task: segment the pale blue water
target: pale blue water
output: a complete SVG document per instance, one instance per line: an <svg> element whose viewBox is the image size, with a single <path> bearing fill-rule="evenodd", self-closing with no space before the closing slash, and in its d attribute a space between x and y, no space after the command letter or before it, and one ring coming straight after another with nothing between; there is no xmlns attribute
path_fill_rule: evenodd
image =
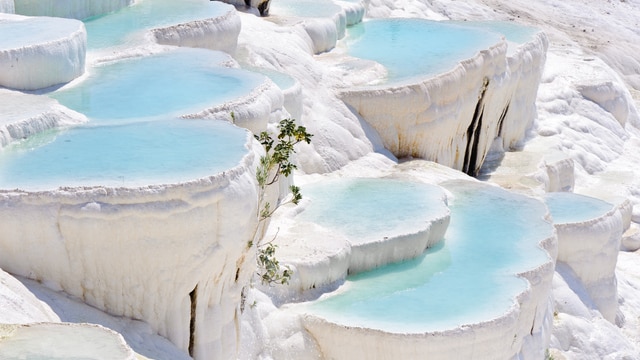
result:
<svg viewBox="0 0 640 360"><path fill-rule="evenodd" d="M354 178L350 179L336 179L302 187L302 192L305 198L312 201L299 216L300 219L311 221L328 228L340 231L355 243L375 239L382 240L384 236L392 237L412 231L422 230L431 219L443 216L448 212L443 200L443 191L437 186L406 181L386 179Z"/></svg>
<svg viewBox="0 0 640 360"><path fill-rule="evenodd" d="M500 41L501 37L498 33L458 25L452 23L431 21L420 19L375 19L362 22L349 28L346 40L349 54L353 56L376 61L386 67L388 71L388 82L402 81L418 76L434 75L451 70L459 61L473 57L477 52L496 44Z"/></svg>
<svg viewBox="0 0 640 360"><path fill-rule="evenodd" d="M281 0L277 1L272 1L270 5L270 10L269 14L272 16L291 16L311 18L329 18L343 10L340 6L329 0Z"/></svg>
<svg viewBox="0 0 640 360"><path fill-rule="evenodd" d="M537 244L553 234L553 225L543 220L546 210L545 205L536 200L513 194L499 188L471 182L454 181L445 183L445 187L454 194L455 199L451 205L451 222L443 243L426 251L425 255L415 260L390 265L371 271L348 277L345 285L333 294L302 306L303 310L344 325L365 327L400 333L434 331L451 329L460 325L486 321L504 314L514 303L516 295L526 289L527 283L514 275L548 261L548 255Z"/></svg>
<svg viewBox="0 0 640 360"><path fill-rule="evenodd" d="M39 17L35 18L30 18L20 21L0 21L0 50L6 50L29 46L58 40L67 37L72 33L78 30L80 24L74 20L45 17Z"/></svg>
<svg viewBox="0 0 640 360"><path fill-rule="evenodd" d="M229 9L229 5L216 1L194 0L142 0L131 6L122 9L114 13L85 20L88 37L88 49L91 50L119 45L139 43L147 30L201 19L214 18L222 15Z"/></svg>
<svg viewBox="0 0 640 360"><path fill-rule="evenodd" d="M53 189L63 186L138 186L186 181L212 175L236 166L248 151L245 145L248 131L233 126L227 122L208 120L188 120L176 119L129 123L114 125L86 125L60 131L50 131L11 145L0 152L0 188L9 189L40 190Z"/></svg>
<svg viewBox="0 0 640 360"><path fill-rule="evenodd" d="M588 221L602 216L613 209L613 205L607 202L594 198L567 192L553 192L545 195L544 198L555 223L571 223Z"/></svg>
<svg viewBox="0 0 640 360"><path fill-rule="evenodd" d="M95 67L89 70L88 78L73 86L65 87L49 95L64 105L86 115L95 121L150 117L161 115L182 115L212 107L245 95L264 81L263 75L239 69L226 68L217 65L227 57L223 53L201 49L177 48L172 51L156 55L118 61Z"/></svg>
<svg viewBox="0 0 640 360"><path fill-rule="evenodd" d="M506 40L512 42L521 44L532 40L533 36L540 31L539 29L532 27L521 25L513 22L505 21L452 21L451 23L484 30L492 31L505 36Z"/></svg>

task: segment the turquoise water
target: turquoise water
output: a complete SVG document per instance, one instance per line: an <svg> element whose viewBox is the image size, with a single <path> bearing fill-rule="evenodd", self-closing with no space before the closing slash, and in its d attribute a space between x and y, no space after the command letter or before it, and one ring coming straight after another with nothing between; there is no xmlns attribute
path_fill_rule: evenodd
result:
<svg viewBox="0 0 640 360"><path fill-rule="evenodd" d="M349 277L344 285L337 291L314 302L303 304L303 310L340 324L371 328L400 333L433 331L451 329L461 325L490 320L505 313L514 303L516 295L526 289L527 282L513 275L533 268L548 260L548 254L537 245L541 240L553 235L553 225L543 220L546 210L544 204L533 199L513 194L499 188L471 182L455 181L443 184L455 197L451 205L451 222L443 243L426 251L422 257L410 261L390 265Z"/></svg>
<svg viewBox="0 0 640 360"><path fill-rule="evenodd" d="M10 145L0 151L0 188L18 188L31 191L52 189L69 186L122 186L129 187L181 182L213 175L236 166L248 151L246 145L248 132L223 121L195 120L179 120L179 116L217 106L246 95L266 80L264 75L240 69L227 68L218 65L229 60L228 54L203 49L174 48L158 54L101 63L89 68L85 77L48 94L62 104L87 116L88 124L66 129L51 130ZM169 10L169 1L147 1L139 3ZM184 7L188 8L192 2L185 0ZM99 18L105 20L120 13ZM173 8L181 9L174 3ZM210 2L199 1L206 5Z"/></svg>
<svg viewBox="0 0 640 360"><path fill-rule="evenodd" d="M270 5L270 10L269 14L272 16L291 16L311 18L329 18L342 11L340 6L329 0L281 0L277 1L272 1Z"/></svg>
<svg viewBox="0 0 640 360"><path fill-rule="evenodd" d="M264 81L264 76L244 70L221 67L219 63L228 58L224 53L201 49L177 48L172 51L156 55L112 62L90 69L88 77L79 83L61 89L49 95L64 105L83 114L96 121L172 115L176 116L198 111L221 104L247 94Z"/></svg>
<svg viewBox="0 0 640 360"><path fill-rule="evenodd" d="M426 224L432 219L446 215L448 211L443 199L444 193L438 186L405 181L386 179L356 178L350 179L344 178L304 186L301 191L306 199L310 199L310 203L298 217L302 220L311 221L328 228L340 231L355 243L395 236L424 229Z"/></svg>
<svg viewBox="0 0 640 360"><path fill-rule="evenodd" d="M376 61L386 67L388 71L388 82L400 81L409 79L416 76L433 75L451 70L459 61L473 57L479 51L488 48L500 42L501 36L494 32L457 25L452 23L431 21L420 19L375 19L360 23L349 28L346 43L348 47L348 53L353 56Z"/></svg>
<svg viewBox="0 0 640 360"><path fill-rule="evenodd" d="M178 2L174 0L143 0L137 2L133 5L122 9L114 13L85 20L88 37L88 49L91 50L119 45L137 45L145 35L146 30L202 19L218 17L228 11L229 5L216 1L194 0L182 0Z"/></svg>
<svg viewBox="0 0 640 360"><path fill-rule="evenodd" d="M533 36L540 31L539 29L532 27L521 25L513 22L505 21L452 21L451 23L474 28L491 31L505 36L506 40L516 43L521 44L532 40Z"/></svg>
<svg viewBox="0 0 640 360"><path fill-rule="evenodd" d="M544 199L555 223L571 223L588 221L602 216L613 209L613 205L604 201L591 197L565 192L553 192L545 195Z"/></svg>
<svg viewBox="0 0 640 360"><path fill-rule="evenodd" d="M245 145L248 131L233 126L226 122L209 120L190 120L177 119L127 123L115 125L84 125L60 131L51 131L34 136L24 141L12 144L0 152L0 188L10 189L17 188L31 191L53 189L63 186L137 186L185 181L212 175L236 166L248 151Z"/></svg>
<svg viewBox="0 0 640 360"><path fill-rule="evenodd" d="M0 50L6 50L35 45L58 40L67 37L72 33L78 30L80 25L77 21L73 20L47 17L38 17L36 18L30 18L19 21L0 21Z"/></svg>

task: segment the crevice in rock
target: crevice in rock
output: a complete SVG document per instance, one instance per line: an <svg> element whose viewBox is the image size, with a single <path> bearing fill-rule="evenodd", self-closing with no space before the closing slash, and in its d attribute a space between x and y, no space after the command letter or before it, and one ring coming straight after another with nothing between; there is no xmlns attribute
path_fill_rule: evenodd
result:
<svg viewBox="0 0 640 360"><path fill-rule="evenodd" d="M503 126L504 119L505 119L509 109L510 103L507 103L507 104L503 110L499 118L497 128L498 128L498 132L497 136L499 137L502 136Z"/></svg>
<svg viewBox="0 0 640 360"><path fill-rule="evenodd" d="M462 171L467 174L476 177L478 170L478 148L482 127L482 123L484 111L484 99L489 82L489 79L485 77L483 83L474 112L472 120L467 130L467 145L466 147Z"/></svg>
<svg viewBox="0 0 640 360"><path fill-rule="evenodd" d="M197 290L198 286L196 285L195 287L189 294L191 306L190 311L190 330L189 343L188 352L191 357L195 356L193 354L195 338L196 318L197 296Z"/></svg>
<svg viewBox="0 0 640 360"><path fill-rule="evenodd" d="M258 9L261 16L268 16L269 14L269 9L270 1L272 0L268 0L264 1L258 5Z"/></svg>

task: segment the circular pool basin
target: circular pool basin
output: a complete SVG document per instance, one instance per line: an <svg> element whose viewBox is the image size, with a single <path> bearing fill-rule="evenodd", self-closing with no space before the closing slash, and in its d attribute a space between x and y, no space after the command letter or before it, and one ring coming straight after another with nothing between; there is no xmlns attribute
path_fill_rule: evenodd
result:
<svg viewBox="0 0 640 360"><path fill-rule="evenodd" d="M544 198L554 221L557 224L575 223L584 222L602 217L613 209L613 205L604 201L598 199L569 192L555 192L545 194Z"/></svg>
<svg viewBox="0 0 640 360"><path fill-rule="evenodd" d="M145 0L138 1L133 5L124 8L114 13L85 20L88 37L88 49L92 50L121 45L136 45L144 42L145 30L192 21L223 16L229 11L229 5L215 1L189 0L181 0L178 6L174 0Z"/></svg>
<svg viewBox="0 0 640 360"><path fill-rule="evenodd" d="M300 220L313 222L327 228L339 231L346 235L354 245L420 231L433 219L442 217L448 214L448 210L443 200L444 196L442 189L436 186L413 182L388 179L356 178L324 181L303 187L304 198L311 199L310 203L299 216Z"/></svg>
<svg viewBox="0 0 640 360"><path fill-rule="evenodd" d="M386 67L388 71L387 82L400 81L419 76L434 75L451 70L459 61L471 58L478 52L501 42L501 35L491 31L468 27L453 23L432 21L420 19L393 18L368 20L349 28L346 40L347 50L350 55L357 57L376 61Z"/></svg>
<svg viewBox="0 0 640 360"><path fill-rule="evenodd" d="M342 288L316 301L304 305L306 312L343 326L382 330L391 333L420 333L453 329L462 325L489 321L504 315L513 307L517 296L527 290L529 284L517 274L534 269L550 261L549 255L539 244L553 236L553 226L544 219L546 208L541 202L494 187L465 181L446 182L443 186L455 196L451 205L451 219L444 242L426 251L422 257L409 261L390 265L349 277ZM376 210L392 217L398 212L389 204L378 204ZM385 216L381 216L371 222L386 222ZM405 213L406 218L415 219L410 213ZM338 201L330 193L328 198Z"/></svg>
<svg viewBox="0 0 640 360"><path fill-rule="evenodd" d="M11 144L0 153L0 188L7 189L18 188L31 191L55 189L59 187L96 186L126 187L183 182L212 175L236 166L249 151L246 145L249 140L249 132L223 121L207 120L189 120L173 119L110 125L84 125L60 131L56 130L39 134L24 141Z"/></svg>
<svg viewBox="0 0 640 360"><path fill-rule="evenodd" d="M172 51L139 58L126 59L102 64L91 69L87 79L49 94L62 104L85 115L95 121L128 119L171 115L178 116L215 106L248 94L265 81L266 76L241 69L222 67L221 63L230 59L227 54L210 50L178 48Z"/></svg>

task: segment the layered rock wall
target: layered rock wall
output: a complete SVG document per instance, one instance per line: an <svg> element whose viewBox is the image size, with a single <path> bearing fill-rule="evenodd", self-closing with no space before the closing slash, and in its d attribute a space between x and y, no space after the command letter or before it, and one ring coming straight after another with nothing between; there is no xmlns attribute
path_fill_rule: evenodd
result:
<svg viewBox="0 0 640 360"><path fill-rule="evenodd" d="M513 55L507 55L507 44L503 41L467 60L460 62L453 70L427 79L396 85L391 84L343 90L340 97L378 131L386 148L399 157L417 157L437 162L475 176L478 172L496 139L500 139L504 148L516 148L535 118L535 98L545 59L548 41L544 33L538 33L531 42L521 45Z"/></svg>
<svg viewBox="0 0 640 360"><path fill-rule="evenodd" d="M187 183L139 188L65 188L44 192L0 191L0 267L11 273L41 281L50 288L64 291L99 309L114 315L143 320L155 331L197 359L232 358L236 357L241 291L255 269L254 253L247 245L253 235L257 217L246 215L258 212L255 175L260 147L248 133L247 138L250 150L239 165L222 173Z"/></svg>
<svg viewBox="0 0 640 360"><path fill-rule="evenodd" d="M228 12L218 17L199 20L151 30L155 40L160 44L176 46L204 48L214 50L218 50L233 54L236 48L238 36L240 32L241 26L240 18L235 9L229 6Z"/></svg>

